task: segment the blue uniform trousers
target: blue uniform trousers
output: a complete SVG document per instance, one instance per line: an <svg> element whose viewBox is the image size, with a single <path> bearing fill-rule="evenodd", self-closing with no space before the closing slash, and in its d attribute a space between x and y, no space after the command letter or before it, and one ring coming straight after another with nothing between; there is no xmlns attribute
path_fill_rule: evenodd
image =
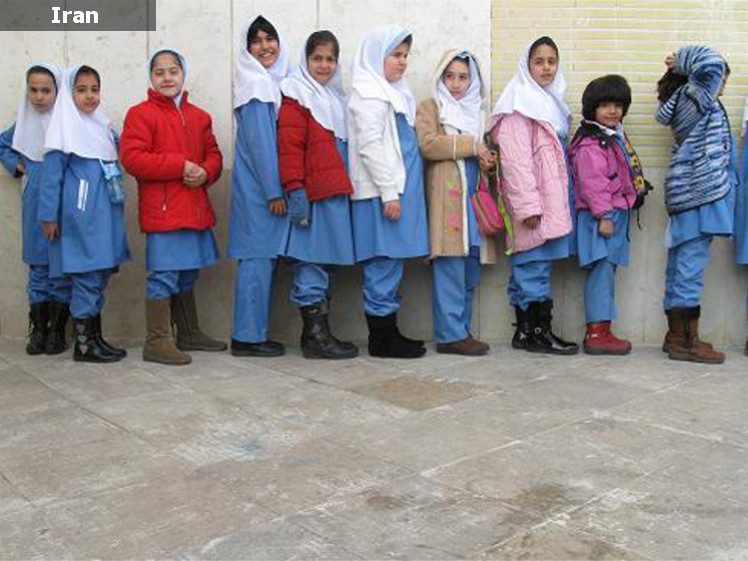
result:
<svg viewBox="0 0 748 561"><path fill-rule="evenodd" d="M363 291L364 309L367 315L382 317L395 313L399 309L401 298L399 294L399 287L404 271L405 260L397 258L376 257L366 261L364 265L364 276Z"/></svg>
<svg viewBox="0 0 748 561"><path fill-rule="evenodd" d="M480 262L479 257L472 255L465 257L438 257L433 260L433 289L432 302L435 339L437 343L449 343L466 339L471 330L472 308L474 293L479 283L480 277Z"/></svg>
<svg viewBox="0 0 748 561"><path fill-rule="evenodd" d="M55 301L69 304L71 296L71 279L67 276L49 278L49 267L46 265L30 265L29 270L27 286L27 292L30 305L47 301Z"/></svg>
<svg viewBox="0 0 748 561"><path fill-rule="evenodd" d="M105 270L97 270L88 272L71 274L72 288L70 304L70 311L73 318L80 319L95 317L100 314L105 301L104 294L106 288L112 272L111 268Z"/></svg>
<svg viewBox="0 0 748 561"><path fill-rule="evenodd" d="M589 266L586 277L584 295L586 323L597 323L615 320L617 313L615 303L615 275L617 266L604 258L596 261Z"/></svg>
<svg viewBox="0 0 748 561"><path fill-rule="evenodd" d="M274 275L278 259L262 258L239 259L236 273L234 303L232 339L240 342L257 343L267 341L267 335Z"/></svg>
<svg viewBox="0 0 748 561"><path fill-rule="evenodd" d="M511 274L508 285L508 293L511 306L517 306L526 311L532 302L537 302L551 299L551 282L552 260L541 260L517 264L513 263L511 269Z"/></svg>
<svg viewBox="0 0 748 561"><path fill-rule="evenodd" d="M149 271L147 276L146 293L147 298L162 299L170 298L171 295L187 291L192 290L198 277L199 269L192 269L190 270L162 271Z"/></svg>

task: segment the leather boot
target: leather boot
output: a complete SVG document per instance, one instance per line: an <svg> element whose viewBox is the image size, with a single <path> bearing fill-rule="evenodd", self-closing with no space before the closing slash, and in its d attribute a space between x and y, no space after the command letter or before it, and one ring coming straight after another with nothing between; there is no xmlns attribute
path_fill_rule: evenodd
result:
<svg viewBox="0 0 748 561"><path fill-rule="evenodd" d="M239 341L232 338L231 343L231 352L232 356L241 357L261 357L266 358L282 356L285 354L285 348L283 344L269 339L263 342L255 342L257 343Z"/></svg>
<svg viewBox="0 0 748 561"><path fill-rule="evenodd" d="M328 319L329 315L329 306L327 300L310 306L299 307L303 323L303 329L301 337L301 347L304 358L313 359L317 358L326 359L347 359L356 357L359 353L358 348L351 343L345 344L334 337L330 331Z"/></svg>
<svg viewBox="0 0 748 561"><path fill-rule="evenodd" d="M665 313L668 319L668 331L665 336L662 346L662 351L669 354L670 346L671 328L672 323L670 310L665 310ZM714 349L711 343L698 340L697 345L704 348L705 350L710 351Z"/></svg>
<svg viewBox="0 0 748 561"><path fill-rule="evenodd" d="M37 355L45 353L48 334L49 310L49 303L45 301L30 305L29 316L29 339L25 349L28 355Z"/></svg>
<svg viewBox="0 0 748 561"><path fill-rule="evenodd" d="M67 323L70 316L69 308L68 304L57 301L51 301L49 304L49 317L50 329L47 338L45 353L49 355L54 355L62 353L67 349L66 332Z"/></svg>
<svg viewBox="0 0 748 561"><path fill-rule="evenodd" d="M588 323L583 346L585 353L593 355L623 355L628 354L631 350L631 345L630 341L621 339L612 334L611 329L611 322L600 322Z"/></svg>
<svg viewBox="0 0 748 561"><path fill-rule="evenodd" d="M530 336L530 331L529 312L524 310L519 306L515 306L516 321L515 326L515 332L511 344L512 348L517 349L525 349L527 344L528 337Z"/></svg>
<svg viewBox="0 0 748 561"><path fill-rule="evenodd" d="M553 301L551 299L539 302L532 302L528 309L530 317L531 333L526 346L526 350L530 352L563 355L572 355L578 353L580 347L575 343L565 341L554 334L551 329Z"/></svg>
<svg viewBox="0 0 748 561"><path fill-rule="evenodd" d="M367 325L369 329L368 348L370 356L386 358L400 358L409 359L422 357L426 352L426 348L401 336L397 327L396 313L385 316L374 316L366 314Z"/></svg>
<svg viewBox="0 0 748 561"><path fill-rule="evenodd" d="M94 317L95 325L96 330L98 335L97 336L101 345L111 353L121 357L119 358L123 358L127 356L127 351L121 348L115 347L109 343L105 340L102 333L101 314Z"/></svg>
<svg viewBox="0 0 748 561"><path fill-rule="evenodd" d="M142 353L143 361L153 362L170 365L185 365L191 363L191 357L177 348L172 336L170 317L170 299L166 298L161 299L145 298L146 314L146 337Z"/></svg>
<svg viewBox="0 0 748 561"><path fill-rule="evenodd" d="M194 290L189 290L171 296L171 309L172 319L176 326L176 344L179 349L185 351L206 351L219 352L227 349L227 343L209 337L200 330L198 320L194 294Z"/></svg>
<svg viewBox="0 0 748 561"><path fill-rule="evenodd" d="M73 322L74 326L74 353L73 357L75 361L101 363L110 363L119 361L122 357L111 353L101 345L97 331L95 318L91 317L89 318L74 318Z"/></svg>
<svg viewBox="0 0 748 561"><path fill-rule="evenodd" d="M700 314L700 306L695 307L677 308L671 309L672 327L669 351L668 355L670 359L710 364L722 364L726 358L724 354L711 348L708 344L700 341L698 334L698 321Z"/></svg>

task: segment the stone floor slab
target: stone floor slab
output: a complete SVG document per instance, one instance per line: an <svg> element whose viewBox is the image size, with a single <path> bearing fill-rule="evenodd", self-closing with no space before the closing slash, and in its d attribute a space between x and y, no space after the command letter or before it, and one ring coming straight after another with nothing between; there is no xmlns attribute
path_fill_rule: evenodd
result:
<svg viewBox="0 0 748 561"><path fill-rule="evenodd" d="M14 416L26 413L30 413L72 405L72 402L37 379L23 371L20 366L12 365L0 367L0 386L2 390L0 394L0 418L7 416Z"/></svg>
<svg viewBox="0 0 748 561"><path fill-rule="evenodd" d="M448 381L408 376L403 376L365 386L356 387L354 391L362 395L373 398L416 411L421 411L460 401L475 396L481 392L481 388L473 384L457 381Z"/></svg>

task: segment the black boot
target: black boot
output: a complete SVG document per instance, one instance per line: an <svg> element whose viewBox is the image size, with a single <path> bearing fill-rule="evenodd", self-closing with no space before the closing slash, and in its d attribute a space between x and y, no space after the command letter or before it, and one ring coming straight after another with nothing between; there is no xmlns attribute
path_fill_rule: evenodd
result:
<svg viewBox="0 0 748 561"><path fill-rule="evenodd" d="M111 353L101 345L96 326L96 319L92 317L90 318L74 318L74 360L83 362L110 363L119 361L122 357Z"/></svg>
<svg viewBox="0 0 748 561"><path fill-rule="evenodd" d="M127 356L127 350L115 347L110 344L103 338L102 330L101 317L101 313L93 318L95 322L95 327L99 344L108 351L112 354L123 358Z"/></svg>
<svg viewBox="0 0 748 561"><path fill-rule="evenodd" d="M27 354L32 355L44 354L48 335L49 309L49 302L39 302L30 306L29 315L29 340L26 347Z"/></svg>
<svg viewBox="0 0 748 561"><path fill-rule="evenodd" d="M530 352L564 355L572 355L578 353L579 349L578 344L565 341L558 337L552 332L551 328L553 300L546 300L541 302L532 302L528 309L530 325L532 330L530 336L527 341L526 350Z"/></svg>
<svg viewBox="0 0 748 561"><path fill-rule="evenodd" d="M68 304L57 301L51 301L49 304L49 318L50 328L45 349L45 353L49 355L54 355L62 353L67 349L66 332L67 323L70 316Z"/></svg>
<svg viewBox="0 0 748 561"><path fill-rule="evenodd" d="M330 332L328 320L329 312L329 307L326 300L314 305L299 307L303 322L303 329L301 337L301 346L303 357L310 359L318 358L327 359L348 359L358 356L358 348L353 344L339 341Z"/></svg>
<svg viewBox="0 0 748 561"><path fill-rule="evenodd" d="M367 324L369 329L368 350L371 356L386 358L421 358L426 352L425 347L402 337L398 331L395 313L385 316L373 316L366 313Z"/></svg>
<svg viewBox="0 0 748 561"><path fill-rule="evenodd" d="M512 340L511 345L514 349L526 349L527 343L531 330L529 318L529 311L522 310L521 306L515 306L516 319L515 328L516 326L515 333Z"/></svg>

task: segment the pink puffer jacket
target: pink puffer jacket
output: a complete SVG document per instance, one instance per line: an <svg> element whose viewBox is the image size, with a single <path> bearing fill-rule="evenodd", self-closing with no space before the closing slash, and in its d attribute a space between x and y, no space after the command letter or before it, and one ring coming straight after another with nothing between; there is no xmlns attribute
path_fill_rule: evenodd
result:
<svg viewBox="0 0 748 561"><path fill-rule="evenodd" d="M549 240L564 236L571 232L572 227L569 197L568 172L563 148L553 127L548 123L531 119L518 112L514 112L500 117L490 134L500 147L502 171L501 188L504 202L511 217L514 234L514 253L536 248ZM540 225L535 229L528 229L523 222L525 218L541 215Z"/></svg>
<svg viewBox="0 0 748 561"><path fill-rule="evenodd" d="M630 209L636 199L636 193L630 167L623 152L615 140L611 137L609 146L601 146L597 137L587 136L571 145L569 152L570 159L572 163L575 194L575 205L577 210L588 210L598 219L615 209Z"/></svg>

